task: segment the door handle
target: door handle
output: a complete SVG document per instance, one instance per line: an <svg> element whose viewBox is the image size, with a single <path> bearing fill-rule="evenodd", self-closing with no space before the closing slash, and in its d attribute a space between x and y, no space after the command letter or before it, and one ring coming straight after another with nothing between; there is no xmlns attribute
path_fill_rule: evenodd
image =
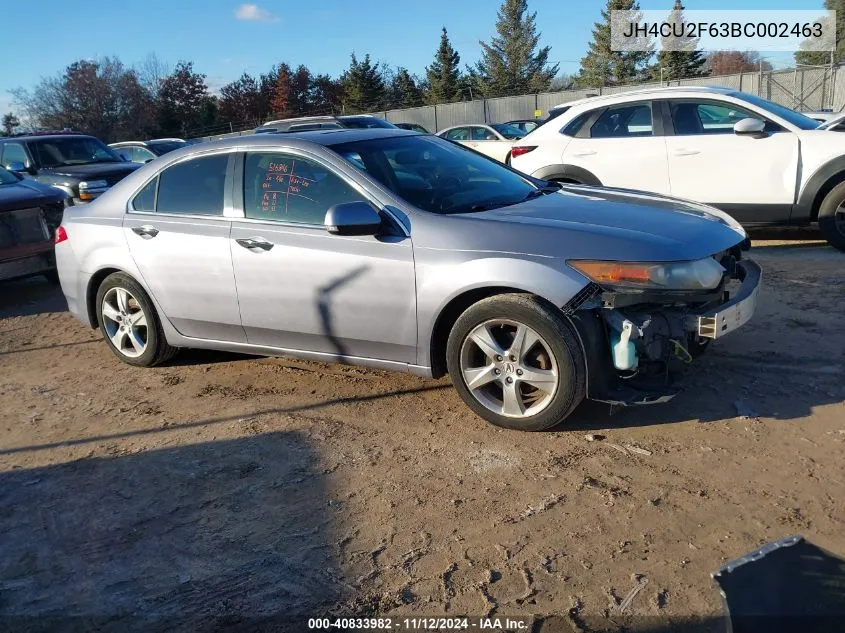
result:
<svg viewBox="0 0 845 633"><path fill-rule="evenodd" d="M235 240L241 246L248 249L260 249L268 252L274 246L272 243L261 238L244 238Z"/></svg>
<svg viewBox="0 0 845 633"><path fill-rule="evenodd" d="M132 227L132 231L143 238L148 239L154 238L160 232L156 228L150 225L143 225L136 227Z"/></svg>
<svg viewBox="0 0 845 633"><path fill-rule="evenodd" d="M698 150L683 149L679 149L674 151L673 155L678 156L687 156L696 155L700 153Z"/></svg>
<svg viewBox="0 0 845 633"><path fill-rule="evenodd" d="M575 156L581 157L594 155L598 152L591 150L585 150L587 151L575 152L572 154Z"/></svg>

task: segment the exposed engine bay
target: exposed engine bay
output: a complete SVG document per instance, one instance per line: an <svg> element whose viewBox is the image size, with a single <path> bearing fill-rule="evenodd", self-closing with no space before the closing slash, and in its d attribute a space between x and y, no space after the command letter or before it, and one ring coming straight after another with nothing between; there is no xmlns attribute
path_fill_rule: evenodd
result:
<svg viewBox="0 0 845 633"><path fill-rule="evenodd" d="M569 313L582 336L588 367L588 398L621 406L666 402L677 394L676 381L706 349L710 342L731 332L747 322L753 312L762 271L752 260L742 261L739 248L712 256L725 270L718 288L704 292L664 292L609 289L593 284L580 293L568 307L576 300L580 302L575 311Z"/></svg>

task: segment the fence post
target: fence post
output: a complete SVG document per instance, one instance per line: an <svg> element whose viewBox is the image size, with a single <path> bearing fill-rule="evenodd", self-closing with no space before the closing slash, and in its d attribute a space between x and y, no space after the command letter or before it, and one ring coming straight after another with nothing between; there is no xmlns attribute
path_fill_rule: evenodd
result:
<svg viewBox="0 0 845 633"><path fill-rule="evenodd" d="M488 105L486 97L483 101L484 120L485 124L489 123L489 120Z"/></svg>
<svg viewBox="0 0 845 633"><path fill-rule="evenodd" d="M534 110L534 114L536 117L536 113L539 108L539 93L535 93L534 96L535 105Z"/></svg>
<svg viewBox="0 0 845 633"><path fill-rule="evenodd" d="M432 106L434 109L434 131L435 133L439 131L439 128L437 118L437 106L436 104Z"/></svg>

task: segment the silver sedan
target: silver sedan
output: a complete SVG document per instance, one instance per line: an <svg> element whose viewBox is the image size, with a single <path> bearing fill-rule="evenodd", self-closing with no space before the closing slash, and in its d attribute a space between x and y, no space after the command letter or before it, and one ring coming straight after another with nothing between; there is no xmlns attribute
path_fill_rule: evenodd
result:
<svg viewBox="0 0 845 633"><path fill-rule="evenodd" d="M623 405L663 401L675 393L670 381L711 341L741 326L752 315L760 269L741 256L746 234L729 216L707 207L646 194L557 184L536 180L446 140L397 129L366 129L258 135L196 145L169 153L131 174L90 205L69 208L55 240L61 284L71 312L91 327L99 327L109 348L125 363L146 367L167 361L180 347L208 348L266 355L289 355L439 376L448 372L461 396L474 411L495 425L526 430L544 429L563 421L585 397ZM727 299L726 287L734 279L735 295Z"/></svg>

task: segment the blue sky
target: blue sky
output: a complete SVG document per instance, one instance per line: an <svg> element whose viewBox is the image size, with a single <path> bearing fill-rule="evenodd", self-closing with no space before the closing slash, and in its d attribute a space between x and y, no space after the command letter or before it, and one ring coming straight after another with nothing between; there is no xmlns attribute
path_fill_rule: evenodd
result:
<svg viewBox="0 0 845 633"><path fill-rule="evenodd" d="M321 0L309 4L287 0L256 0L255 5L226 0L145 0L132 2L108 0L79 0L71 5L64 0L39 0L38 14L68 17L60 37L37 40L43 45L34 45L31 26L15 30L13 22L6 22L3 34L5 55L0 74L0 114L11 108L9 89L30 86L42 76L53 76L74 60L115 54L129 65L142 61L151 51L171 64L183 59L194 60L196 70L205 73L211 89L216 89L246 71L256 75L283 60L294 66L303 63L313 71L337 75L348 65L350 51L362 56L368 51L374 59L405 67L419 75L431 60L439 41L440 27L445 26L464 63L474 63L479 57L478 39L488 40L493 33L499 0L433 0L398 2L394 0ZM552 46L551 60L560 62L561 71L575 73L605 0L529 0L530 11L536 11L543 44ZM686 9L819 9L823 0L685 0ZM642 9L671 9L672 0L640 0ZM789 65L791 54L769 56L776 66Z"/></svg>

